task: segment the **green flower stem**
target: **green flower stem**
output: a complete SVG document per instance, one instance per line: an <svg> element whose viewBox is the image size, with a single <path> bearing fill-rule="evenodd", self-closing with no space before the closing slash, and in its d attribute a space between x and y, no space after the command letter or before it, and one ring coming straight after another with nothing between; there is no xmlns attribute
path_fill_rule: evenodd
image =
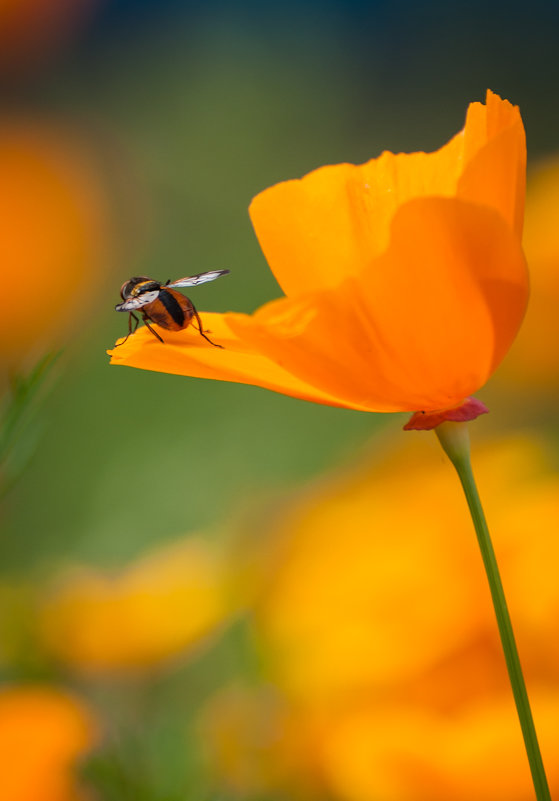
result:
<svg viewBox="0 0 559 801"><path fill-rule="evenodd" d="M443 448L449 457L457 472L465 494L475 529L490 588L502 645L529 763L537 801L552 801L539 746L506 600L493 547L471 467L468 429L466 423L445 422L437 427L435 431Z"/></svg>

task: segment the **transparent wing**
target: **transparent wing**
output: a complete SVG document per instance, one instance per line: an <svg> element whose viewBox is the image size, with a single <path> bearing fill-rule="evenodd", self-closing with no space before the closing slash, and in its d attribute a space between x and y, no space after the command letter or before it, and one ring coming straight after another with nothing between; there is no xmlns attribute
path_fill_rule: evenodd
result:
<svg viewBox="0 0 559 801"><path fill-rule="evenodd" d="M152 302L158 298L160 290L157 291L145 292L136 297L129 298L122 303L115 306L115 311L132 311L140 308Z"/></svg>
<svg viewBox="0 0 559 801"><path fill-rule="evenodd" d="M172 288L196 286L208 282L213 281L222 276L231 272L227 269L223 270L218 270L205 272L188 277L182 278L167 284L164 286Z"/></svg>

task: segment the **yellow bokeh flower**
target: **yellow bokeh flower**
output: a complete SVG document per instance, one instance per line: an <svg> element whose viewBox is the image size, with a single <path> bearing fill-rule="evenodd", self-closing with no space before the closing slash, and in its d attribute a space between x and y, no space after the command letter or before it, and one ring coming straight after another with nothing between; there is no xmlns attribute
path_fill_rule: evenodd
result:
<svg viewBox="0 0 559 801"><path fill-rule="evenodd" d="M224 621L228 613L224 566L216 550L200 538L190 537L147 554L122 570L114 572L78 567L61 579L44 603L39 615L42 640L50 653L74 669L92 674L147 670L167 662L198 643Z"/></svg>

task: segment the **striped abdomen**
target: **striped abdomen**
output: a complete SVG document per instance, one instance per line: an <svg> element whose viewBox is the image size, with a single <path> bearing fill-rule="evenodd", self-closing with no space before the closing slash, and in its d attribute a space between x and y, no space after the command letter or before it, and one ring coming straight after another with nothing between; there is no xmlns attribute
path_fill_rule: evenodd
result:
<svg viewBox="0 0 559 801"><path fill-rule="evenodd" d="M181 330L187 327L194 316L193 307L191 301L179 292L172 289L162 288L157 299L151 303L147 304L142 310L149 319L163 328L176 331Z"/></svg>

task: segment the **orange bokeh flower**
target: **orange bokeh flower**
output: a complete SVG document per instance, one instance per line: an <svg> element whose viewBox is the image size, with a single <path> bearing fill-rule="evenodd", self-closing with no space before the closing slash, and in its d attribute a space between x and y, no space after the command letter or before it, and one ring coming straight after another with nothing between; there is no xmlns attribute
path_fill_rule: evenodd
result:
<svg viewBox="0 0 559 801"><path fill-rule="evenodd" d="M96 736L96 726L89 710L71 695L46 686L32 685L5 686L0 692L0 797L9 801L77 801L85 796L80 793L73 771L75 763L94 743Z"/></svg>
<svg viewBox="0 0 559 801"><path fill-rule="evenodd" d="M361 165L342 164L320 168L301 179L278 184L255 197L250 208L251 219L267 260L286 296L262 307L254 314L204 314L202 319L224 351L210 346L193 329L165 333L162 345L144 327L112 353L112 362L146 369L253 384L319 403L377 412L436 410L456 406L485 383L509 349L524 315L528 293L527 271L520 244L525 190L525 136L518 108L488 91L486 104L470 104L464 129L436 153L388 154Z"/></svg>
<svg viewBox="0 0 559 801"><path fill-rule="evenodd" d="M321 766L323 795L343 801L523 801L533 798L529 771L482 569L452 469L434 447L431 456L413 439L407 447L387 454L375 466L365 465L324 482L302 498L276 526L282 548L257 610L257 630L270 675L313 744L314 757L304 776ZM555 567L559 550L556 533L559 516L559 475L550 469L539 447L524 436L481 449L477 456L512 611L552 792L559 792L559 762L553 757L559 746L559 650L556 637L559 601ZM435 503L430 490L434 484L439 488Z"/></svg>
<svg viewBox="0 0 559 801"><path fill-rule="evenodd" d="M535 391L557 386L559 382L559 351L557 344L559 337L559 320L557 314L559 299L559 230L557 221L559 208L559 156L546 160L529 172L526 202L526 221L523 239L523 245L530 266L531 282L531 297L530 306L520 335L515 343L499 377L526 386L532 397Z"/></svg>
<svg viewBox="0 0 559 801"><path fill-rule="evenodd" d="M84 315L83 298L92 283L94 292L106 270L108 242L107 201L100 181L84 149L70 133L54 125L28 120L5 118L0 121L0 173L2 177L2 191L0 197L0 255L3 276L9 291L3 302L0 344L0 364L3 370L14 367L27 358L32 363L57 343L69 324Z"/></svg>

